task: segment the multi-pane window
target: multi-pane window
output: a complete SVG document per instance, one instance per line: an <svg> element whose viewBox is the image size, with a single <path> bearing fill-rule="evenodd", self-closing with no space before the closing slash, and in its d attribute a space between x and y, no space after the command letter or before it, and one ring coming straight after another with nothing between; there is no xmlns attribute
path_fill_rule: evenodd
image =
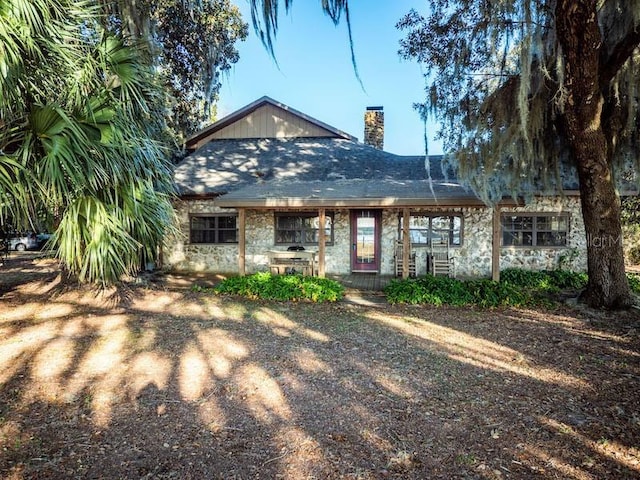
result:
<svg viewBox="0 0 640 480"><path fill-rule="evenodd" d="M237 216L233 215L212 215L208 216L190 216L190 239L191 243L212 244L237 243Z"/></svg>
<svg viewBox="0 0 640 480"><path fill-rule="evenodd" d="M567 237L569 226L569 218L568 214L533 214L529 215L502 215L502 242L503 246L541 247L563 247L567 245Z"/></svg>
<svg viewBox="0 0 640 480"><path fill-rule="evenodd" d="M410 240L412 244L421 245L430 245L432 240L439 241L448 239L449 244L453 246L460 246L462 243L462 217L459 215L411 215L409 218L409 228ZM399 238L403 239L403 217L400 215L399 229L400 233Z"/></svg>
<svg viewBox="0 0 640 480"><path fill-rule="evenodd" d="M276 213L275 218L275 243L283 245L317 245L319 236L319 218L317 214L311 213L298 213L294 214L286 213ZM328 212L325 216L325 238L326 244L333 244L333 214Z"/></svg>

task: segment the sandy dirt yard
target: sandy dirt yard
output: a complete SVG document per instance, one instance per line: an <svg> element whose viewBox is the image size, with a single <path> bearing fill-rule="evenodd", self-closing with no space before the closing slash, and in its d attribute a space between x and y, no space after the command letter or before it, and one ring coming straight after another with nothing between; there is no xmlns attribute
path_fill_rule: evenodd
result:
<svg viewBox="0 0 640 480"><path fill-rule="evenodd" d="M218 297L161 282L124 287L103 293L60 285L55 262L15 256L0 269L0 479L622 479L640 478L640 316L636 310L617 315L564 308L552 311L463 309L339 304L277 303Z"/></svg>

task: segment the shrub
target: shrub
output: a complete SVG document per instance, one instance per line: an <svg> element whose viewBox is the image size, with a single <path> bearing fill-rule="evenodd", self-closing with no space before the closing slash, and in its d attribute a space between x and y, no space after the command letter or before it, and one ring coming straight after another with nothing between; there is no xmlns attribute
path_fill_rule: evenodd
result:
<svg viewBox="0 0 640 480"><path fill-rule="evenodd" d="M247 276L231 277L223 281L214 287L214 292L220 294L233 294L255 299L259 298L267 300L288 301L305 300L315 302L322 302L326 301L333 302L340 300L344 294L344 287L339 283L333 280L322 278L298 275L274 275L268 272L261 272Z"/></svg>
<svg viewBox="0 0 640 480"><path fill-rule="evenodd" d="M523 289L527 289L541 293L556 293L562 290L569 289L578 290L586 287L588 281L588 277L587 273L562 270L536 271L530 271L518 269L505 269L501 274L501 282L506 282ZM630 288L633 293L640 294L640 274L627 273L627 276Z"/></svg>
<svg viewBox="0 0 640 480"><path fill-rule="evenodd" d="M635 245L631 247L630 247L628 251L628 260L630 263L635 265L640 264L640 245Z"/></svg>
<svg viewBox="0 0 640 480"><path fill-rule="evenodd" d="M435 306L448 305L454 306L477 305L483 307L512 306L519 306L534 303L534 299L511 284L494 282L490 280L474 280L462 281L446 277L425 276L417 279L392 280L385 290L388 303L430 304Z"/></svg>
<svg viewBox="0 0 640 480"><path fill-rule="evenodd" d="M523 306L536 303L534 296L530 295L527 291L507 282L496 282L486 279L481 280L474 280L465 282L467 288L472 295L474 304L483 307L516 306Z"/></svg>
<svg viewBox="0 0 640 480"><path fill-rule="evenodd" d="M630 288L633 293L640 295L640 275L636 274L628 273L627 276L629 283Z"/></svg>
<svg viewBox="0 0 640 480"><path fill-rule="evenodd" d="M516 269L506 269L501 274L501 282L495 282L487 279L462 281L444 277L427 276L417 279L393 280L385 290L389 303L402 303L461 306L472 305L483 307L547 305L551 303L550 297L562 290L583 288L587 282L587 274L563 270L535 271ZM640 276L637 282L640 289Z"/></svg>
<svg viewBox="0 0 640 480"><path fill-rule="evenodd" d="M429 304L440 306L444 304L455 305L465 305L470 303L470 298L457 280L446 277L439 277L428 276L415 279L399 280L394 278L385 289L385 294L389 303Z"/></svg>
<svg viewBox="0 0 640 480"><path fill-rule="evenodd" d="M525 289L531 289L546 293L555 293L565 289L580 289L585 287L588 279L585 273L556 269L558 270L534 271L512 268L501 271L501 283L507 283Z"/></svg>

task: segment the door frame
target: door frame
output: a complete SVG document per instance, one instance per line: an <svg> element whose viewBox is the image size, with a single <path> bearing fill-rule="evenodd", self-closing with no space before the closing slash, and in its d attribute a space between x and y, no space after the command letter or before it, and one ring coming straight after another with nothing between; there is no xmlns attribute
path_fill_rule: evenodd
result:
<svg viewBox="0 0 640 480"><path fill-rule="evenodd" d="M381 237L382 215L382 210L378 209L372 209L364 208L362 209L355 209L350 211L350 263L351 271L355 273L379 273L381 265ZM374 219L374 262L365 264L361 263L357 263L356 250L357 218L360 218L362 212L368 212Z"/></svg>

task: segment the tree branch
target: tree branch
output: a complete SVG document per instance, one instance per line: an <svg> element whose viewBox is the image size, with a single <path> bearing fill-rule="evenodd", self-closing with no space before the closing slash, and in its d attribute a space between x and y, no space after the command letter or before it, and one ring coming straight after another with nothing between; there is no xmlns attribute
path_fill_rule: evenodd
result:
<svg viewBox="0 0 640 480"><path fill-rule="evenodd" d="M629 31L627 35L612 49L611 53L607 58L603 58L601 63L600 84L602 88L606 87L615 76L625 63L632 55L634 50L640 46L640 25L636 25L634 29Z"/></svg>

